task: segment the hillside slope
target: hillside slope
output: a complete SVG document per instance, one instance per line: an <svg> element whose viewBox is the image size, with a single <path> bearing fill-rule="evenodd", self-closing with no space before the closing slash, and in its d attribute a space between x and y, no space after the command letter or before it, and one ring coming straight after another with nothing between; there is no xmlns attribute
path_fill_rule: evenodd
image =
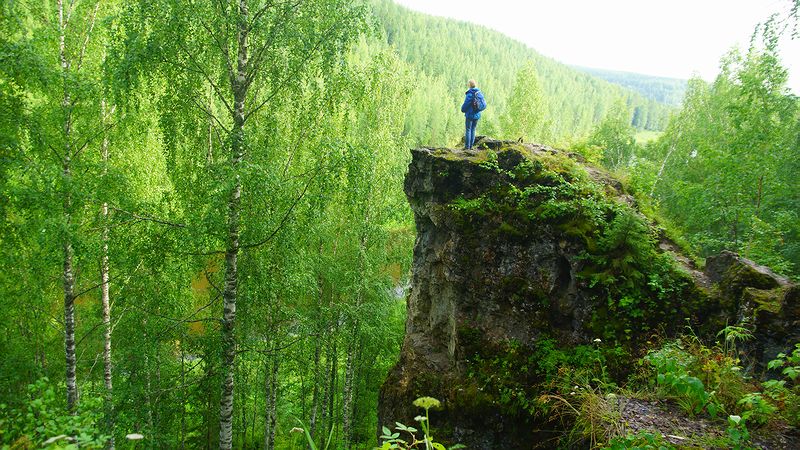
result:
<svg viewBox="0 0 800 450"><path fill-rule="evenodd" d="M646 98L669 105L680 106L685 96L688 85L688 81L684 79L680 79L647 75L629 72L608 70L575 66L575 68L588 73L593 76L638 92Z"/></svg>
<svg viewBox="0 0 800 450"><path fill-rule="evenodd" d="M458 116L443 118L439 114L450 114L460 106L466 79L475 78L485 93L490 105L482 125L486 135L499 132L497 120L504 111L518 70L529 60L534 63L541 80L555 139L560 139L587 134L617 100L623 98L630 109L631 117L638 116L637 125L641 129L662 130L673 107L646 98L634 91L605 81L541 55L531 48L500 33L478 25L427 15L412 11L389 0L372 0L374 13L383 29L385 41L395 49L403 60L419 73L412 100L412 111L406 125L406 132L417 133L420 128L429 130L426 145L442 144L442 134L459 135L463 126ZM438 97L445 95L449 99L444 106ZM437 103L434 113L429 110L431 103Z"/></svg>

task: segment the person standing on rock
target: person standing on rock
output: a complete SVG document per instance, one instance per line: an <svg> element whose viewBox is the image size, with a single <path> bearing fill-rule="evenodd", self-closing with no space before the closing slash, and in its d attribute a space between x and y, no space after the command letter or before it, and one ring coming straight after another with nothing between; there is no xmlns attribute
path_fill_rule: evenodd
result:
<svg viewBox="0 0 800 450"><path fill-rule="evenodd" d="M482 112L486 107L486 101L481 91L476 86L476 81L471 78L468 82L468 89L465 95L465 99L460 110L465 114L465 124L466 128L465 139L465 149L471 149L474 143L477 124Z"/></svg>

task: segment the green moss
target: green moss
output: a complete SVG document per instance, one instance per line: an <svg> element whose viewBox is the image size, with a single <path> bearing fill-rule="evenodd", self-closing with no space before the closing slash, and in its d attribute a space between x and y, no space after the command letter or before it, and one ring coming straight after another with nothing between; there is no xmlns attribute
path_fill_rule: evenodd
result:
<svg viewBox="0 0 800 450"><path fill-rule="evenodd" d="M581 376L598 368L598 363L605 361L600 349L588 346L579 346L559 348L555 340L543 336L529 345L523 345L516 341L511 340L498 344L482 342L471 347L476 351L467 360L467 375L473 391L481 394L481 404L492 403L506 415L535 417L545 414L551 406L542 400L542 394L555 390L569 390L574 382L576 376Z"/></svg>
<svg viewBox="0 0 800 450"><path fill-rule="evenodd" d="M563 238L577 243L586 250L578 257L579 269L578 274L594 297L595 316L591 326L598 336L619 341L630 341L664 323L680 326L683 321L674 321L675 316L689 317L702 306L695 302L696 290L689 276L680 270L671 257L658 251L659 232L640 213L605 193L602 187L593 182L576 162L561 154L532 156L525 150L511 146L498 151L495 157L488 151L486 166L498 171L500 183L476 199L458 198L449 205L465 239L530 239L543 231L560 233ZM504 151L525 156L509 169L502 169L503 161L509 157ZM506 289L504 280L501 287L511 300L521 298L519 289Z"/></svg>
<svg viewBox="0 0 800 450"><path fill-rule="evenodd" d="M524 233L507 222L502 222L497 229L497 233L501 235L505 235L517 237L521 237L524 236Z"/></svg>
<svg viewBox="0 0 800 450"><path fill-rule="evenodd" d="M751 287L759 289L770 289L778 287L778 283L773 277L768 274L760 272L749 266L742 264L734 264L728 269L724 275L722 283L728 286L733 290L740 291L746 287Z"/></svg>
<svg viewBox="0 0 800 450"><path fill-rule="evenodd" d="M786 292L787 288L780 288L769 290L758 289L750 287L746 287L743 292L743 300L752 302L754 305L754 313L757 315L761 310L777 314L781 311L781 302Z"/></svg>

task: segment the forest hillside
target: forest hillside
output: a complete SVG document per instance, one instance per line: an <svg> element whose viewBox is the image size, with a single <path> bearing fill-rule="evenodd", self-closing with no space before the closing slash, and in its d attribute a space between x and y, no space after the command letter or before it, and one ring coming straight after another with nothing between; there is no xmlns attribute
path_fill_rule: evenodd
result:
<svg viewBox="0 0 800 450"><path fill-rule="evenodd" d="M487 230L496 234L461 236L479 244L505 235L503 256L515 273L480 284L479 262L467 253L429 270L445 289L488 289L486 308L515 314L518 299L534 299L539 316L566 330L572 293L602 306L578 342L543 340L540 353L526 355L544 365L518 364L484 352L464 400L492 415L487 391L527 418L555 412L526 394L572 395L498 376L513 370L536 382L579 382L588 409L623 385L716 421L739 416L719 446L745 445L757 426L798 427L800 351L790 351L795 280L800 276L800 101L789 90L780 39L798 39L800 0L784 0L792 11L763 19L749 46L720 55L720 73L712 83L692 78L678 108L562 64L485 27L416 13L386 0L151 0L143 3L126 0L17 0L0 3L0 353L0 449L157 448L370 449L402 444L379 423L378 403L387 375L413 369L408 339L458 335L459 318L442 309L410 308L425 279L413 268L414 248L438 249L443 233L426 233L439 217L462 230ZM476 78L489 102L477 130L513 146L521 140L552 155L507 174L496 148L478 148L466 159L489 199L451 199L421 213L403 191L414 148L451 147L436 158L462 154L465 117L459 110L468 78ZM684 277L662 253L682 254L682 265L701 272L707 256L732 255L722 275L747 275L724 308L756 304L746 317L787 326L768 328L773 345L755 362L744 346L761 332L751 321L693 337L680 313L704 310L666 308L685 289ZM549 230L570 238L544 242L553 260L520 265L513 247ZM599 428L578 420L553 431L565 442ZM636 361L641 371L608 374L609 361ZM426 175L441 181L460 173L444 163ZM596 448L626 437L610 433L587 438ZM420 323L444 323L429 335L403 331ZM432 361L464 347L449 339ZM548 264L556 270L554 280L532 279ZM551 224L549 229L525 228L534 218ZM629 345L639 323L650 333ZM624 322L603 317L603 311L624 312ZM433 390L419 382L413 394L427 397ZM512 352L519 348L511 336L501 347ZM487 337L503 336L499 328L483 328ZM433 398L418 402L435 415ZM608 185L621 197L608 202ZM457 186L445 182L435 196ZM426 422L409 427L430 432ZM651 142L636 140L646 130Z"/></svg>
<svg viewBox="0 0 800 450"><path fill-rule="evenodd" d="M410 94L412 106L406 121L405 131L415 137L418 145L443 145L449 143L448 138L459 133L464 124L449 112L459 107L465 90L465 78L475 78L484 91L491 106L485 114L483 129L486 134L501 137L509 130L503 127L502 116L515 114L513 98L516 92L537 90L548 120L547 134L525 136L530 140L561 142L573 137L586 135L609 111L616 102L622 100L630 111L631 124L638 129L663 130L675 104L651 99L635 91L607 81L539 54L535 50L496 31L478 25L430 16L412 11L389 0L374 0L372 4L387 43L417 72L415 89ZM522 71L529 64L534 70Z"/></svg>
<svg viewBox="0 0 800 450"><path fill-rule="evenodd" d="M606 70L582 67L575 67L578 69L597 77L605 80L628 88L638 92L646 98L670 105L678 106L682 103L687 87L687 80L664 77L651 76L627 72Z"/></svg>

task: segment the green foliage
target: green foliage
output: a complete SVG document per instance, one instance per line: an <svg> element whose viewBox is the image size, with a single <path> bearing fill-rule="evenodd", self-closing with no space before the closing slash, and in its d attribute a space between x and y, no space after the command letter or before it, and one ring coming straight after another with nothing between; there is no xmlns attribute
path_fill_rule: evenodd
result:
<svg viewBox="0 0 800 450"><path fill-rule="evenodd" d="M426 412L424 416L420 415L414 418L422 429L422 436L417 436L418 431L416 428L397 422L393 432L386 426L382 426L382 434L380 438L384 443L376 449L382 450L397 449L407 450L417 448L424 448L427 450L448 450L443 444L436 442L432 434L432 430L429 418L429 409L439 409L441 405L437 399L430 397L422 397L415 400L413 404ZM449 447L449 450L454 450L461 449L467 447L457 444Z"/></svg>
<svg viewBox="0 0 800 450"><path fill-rule="evenodd" d="M607 445L600 448L611 450L671 450L677 448L665 440L660 434L647 432L638 432L640 433L616 437L610 440Z"/></svg>
<svg viewBox="0 0 800 450"><path fill-rule="evenodd" d="M704 256L726 249L738 252L783 274L796 276L800 261L800 232L797 212L798 184L795 179L798 168L797 152L800 133L798 118L800 102L786 87L787 70L781 63L777 37L782 27L770 20L757 30L749 48L744 52L733 50L722 58L719 76L710 85L698 79L690 80L680 113L673 116L663 135L640 151L633 172L641 193L655 198L657 207L680 228L684 230L690 243Z"/></svg>
<svg viewBox="0 0 800 450"><path fill-rule="evenodd" d="M635 128L630 124L628 108L623 101L617 101L599 124L595 127L584 145L588 147L599 147L603 149L602 163L609 169L615 169L627 166L637 149L635 137Z"/></svg>
<svg viewBox="0 0 800 450"><path fill-rule="evenodd" d="M343 440L343 421L329 405L343 405L343 379L352 384L350 443L363 446L375 443L377 390L395 359L402 336L405 303L395 292L406 286L414 237L413 222L402 189L403 172L408 163L403 127L410 100L405 94L415 76L390 48L367 44L365 8L350 2L319 0L296 3L250 2L250 58L261 61L260 70L249 71L244 163L235 168L230 164L233 115L227 54L236 47L237 3L201 1L190 5L168 0L156 2L62 2L72 10L66 41L72 64L68 77L61 76L55 3L17 2L2 5L0 51L0 143L0 257L9 268L0 275L0 301L8 319L0 322L0 402L16 415L28 384L43 376L64 377L63 285L63 235L70 234L75 251L79 408L93 408L94 427L105 435L109 417L115 419L117 448L128 430L144 434L143 445L154 448L217 447L221 377L221 292L225 283L224 244L228 235L227 204L234 177L243 182L236 335L234 447L264 446L273 416L276 446L292 440L282 429L316 405L318 421L308 431L318 440L333 429L334 440ZM96 403L95 397L104 398L102 360L103 339L99 293L99 270L103 202L108 204L112 345L113 411ZM58 158L67 143L81 149L69 181ZM72 223L68 227L62 215L63 193L72 192ZM75 119L71 137L64 136L64 116L69 111ZM64 109L65 83L73 105ZM2 433L21 430L3 423ZM56 399L65 389L53 383ZM100 158L106 141L109 161Z"/></svg>
<svg viewBox="0 0 800 450"><path fill-rule="evenodd" d="M800 425L800 343L798 343L791 354L779 353L776 357L768 363L768 369L780 373L781 378L773 379L763 382L764 392L770 399L776 402L781 408L781 413L787 421L795 426Z"/></svg>
<svg viewBox="0 0 800 450"><path fill-rule="evenodd" d="M730 415L727 420L728 424L726 431L728 438L729 439L733 449L737 450L741 450L750 448L747 444L750 438L750 434L747 428L745 418L735 415Z"/></svg>
<svg viewBox="0 0 800 450"><path fill-rule="evenodd" d="M725 339L713 347L707 347L691 334L683 340L670 341L657 350L652 350L644 359L656 379L656 396L673 399L689 413L696 414L707 412L711 417L723 412L728 414L728 444L735 448L749 448L750 431L748 427L770 427L770 423L780 422L781 418L792 424L798 423L797 409L798 389L791 378L792 370L782 373L784 379L773 379L758 383L740 368L734 341L750 338L750 334L742 327L727 327L718 334ZM791 356L781 354L767 366L774 371L800 363L800 345Z"/></svg>
<svg viewBox="0 0 800 450"><path fill-rule="evenodd" d="M741 417L749 422L759 425L763 425L779 410L764 398L763 394L759 392L755 392L745 395L736 403L744 408Z"/></svg>
<svg viewBox="0 0 800 450"><path fill-rule="evenodd" d="M684 352L679 343L665 345L661 350L650 352L644 360L653 365L656 371L657 386L667 395L674 395L683 409L692 415L699 414L705 411L714 419L721 408L714 396L714 392L707 392L703 383L699 378L690 375L689 367L693 360L691 356Z"/></svg>
<svg viewBox="0 0 800 450"><path fill-rule="evenodd" d="M575 395L576 386L584 386L587 390L599 386L604 388L612 385L606 370L607 358L620 358L624 353L623 349L601 347L597 341L594 345L580 345L568 348L558 348L556 340L542 336L530 346L524 346L515 341L510 341L497 348L474 348L468 360L468 377L477 384L477 389L484 396L488 395L492 404L501 405L507 414L513 414L546 417L551 413L554 405L551 401L551 397L542 393L564 396L571 392Z"/></svg>
<svg viewBox="0 0 800 450"><path fill-rule="evenodd" d="M27 386L27 401L15 407L10 407L5 404L0 404L0 446L11 446L2 448L26 448L31 447L57 449L76 449L80 448L95 449L105 448L109 438L103 431L103 398L83 398L75 414L70 414L65 411L63 397L58 392L64 386L58 386L45 377Z"/></svg>
<svg viewBox="0 0 800 450"><path fill-rule="evenodd" d="M500 119L502 132L501 137L511 139L522 139L526 142L537 142L550 143L552 134L551 124L546 111L546 100L543 95L540 81L535 66L532 62L528 62L517 72L516 80L510 94L507 109Z"/></svg>

